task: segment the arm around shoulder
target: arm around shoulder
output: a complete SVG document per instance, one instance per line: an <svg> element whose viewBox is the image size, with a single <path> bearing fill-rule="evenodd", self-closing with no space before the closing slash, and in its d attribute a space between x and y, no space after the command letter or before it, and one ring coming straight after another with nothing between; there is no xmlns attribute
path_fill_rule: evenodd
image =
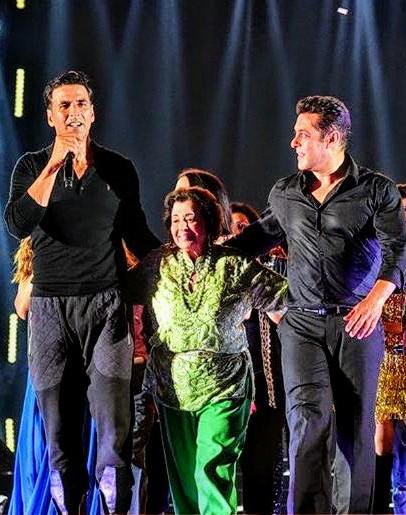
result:
<svg viewBox="0 0 406 515"><path fill-rule="evenodd" d="M123 288L126 302L130 304L145 305L150 301L158 277L160 264L163 254L162 248L159 248L152 251L136 266L127 271L126 282Z"/></svg>
<svg viewBox="0 0 406 515"><path fill-rule="evenodd" d="M126 244L131 251L140 259L144 258L152 249L156 249L161 245L160 241L150 229L141 203L140 196L139 181L137 172L131 161L126 160L127 165L126 169L124 190L122 211L123 221L123 237Z"/></svg>
<svg viewBox="0 0 406 515"><path fill-rule="evenodd" d="M265 254L275 246L285 240L286 236L280 222L284 209L284 195L281 191L281 181L278 181L272 189L269 195L267 208L262 213L257 221L248 226L237 236L227 241L225 245L235 248L252 256L259 256Z"/></svg>
<svg viewBox="0 0 406 515"><path fill-rule="evenodd" d="M288 284L286 279L271 269L255 260L250 262L238 281L242 290L248 290L251 298L252 306L256 309L260 309L264 311L277 311L283 309L288 288Z"/></svg>

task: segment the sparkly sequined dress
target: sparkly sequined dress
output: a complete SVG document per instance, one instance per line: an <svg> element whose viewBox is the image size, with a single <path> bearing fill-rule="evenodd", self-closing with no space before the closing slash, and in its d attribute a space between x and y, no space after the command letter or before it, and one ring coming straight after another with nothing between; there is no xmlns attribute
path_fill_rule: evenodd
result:
<svg viewBox="0 0 406 515"><path fill-rule="evenodd" d="M392 496L394 507L394 515L406 513L406 293L393 293L385 304L382 316L385 333L385 353L379 375L376 410L376 422L381 423L392 419L394 435L392 452L393 456L392 477Z"/></svg>
<svg viewBox="0 0 406 515"><path fill-rule="evenodd" d="M401 420L406 419L406 292L401 293L395 293L390 296L384 307L382 315L382 320L385 331L385 353L379 374L378 385L376 411L376 418L377 422L382 422L389 419L397 419Z"/></svg>

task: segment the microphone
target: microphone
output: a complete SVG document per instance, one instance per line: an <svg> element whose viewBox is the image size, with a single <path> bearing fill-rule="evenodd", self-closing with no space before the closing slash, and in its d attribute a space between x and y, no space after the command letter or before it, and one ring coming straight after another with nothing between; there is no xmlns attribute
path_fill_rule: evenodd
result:
<svg viewBox="0 0 406 515"><path fill-rule="evenodd" d="M74 155L72 151L68 152L64 160L63 169L63 180L65 189L73 189L74 179L73 163Z"/></svg>

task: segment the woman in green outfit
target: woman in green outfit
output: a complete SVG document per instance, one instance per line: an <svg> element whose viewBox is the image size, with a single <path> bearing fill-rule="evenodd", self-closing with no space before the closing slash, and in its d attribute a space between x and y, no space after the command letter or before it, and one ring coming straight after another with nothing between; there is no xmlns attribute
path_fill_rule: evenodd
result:
<svg viewBox="0 0 406 515"><path fill-rule="evenodd" d="M278 306L287 287L283 278L232 249L211 244L218 237L221 221L221 210L216 200L208 191L198 187L171 192L165 199L164 220L172 242L151 253L134 273L130 285L132 301L147 304L153 318L153 334L150 341L151 349L144 385L154 396L160 416L162 434L171 492L176 513L229 514L237 512L237 499L235 481L236 462L243 447L252 396L252 368L243 321L249 316L252 307L273 310Z"/></svg>

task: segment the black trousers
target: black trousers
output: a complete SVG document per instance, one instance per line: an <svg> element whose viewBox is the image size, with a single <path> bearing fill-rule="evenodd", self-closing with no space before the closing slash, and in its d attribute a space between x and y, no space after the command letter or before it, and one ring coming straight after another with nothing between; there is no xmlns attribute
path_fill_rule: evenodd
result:
<svg viewBox="0 0 406 515"><path fill-rule="evenodd" d="M242 475L243 499L244 512L257 514L274 513L281 513L283 469L283 429L285 422L284 405L274 408L269 406L266 381L263 373L256 373L255 378L255 398L256 410L250 417L247 430L245 444L240 459L240 463Z"/></svg>
<svg viewBox="0 0 406 515"><path fill-rule="evenodd" d="M97 455L96 476L109 511L128 511L131 499L131 436L132 414L131 381L133 345L129 337L125 306L118 291L113 289L90 296L70 297L32 297L29 321L29 369L46 430L51 476L51 492L61 511L77 509L80 499L86 492L88 483L85 459L83 452L83 413L87 395L92 416L95 420L97 432Z"/></svg>
<svg viewBox="0 0 406 515"><path fill-rule="evenodd" d="M345 323L341 315L320 316L291 310L285 315L279 326L282 348L282 364L286 397L286 411L290 434L289 458L290 464L290 480L288 502L288 513L332 513L332 484L331 469L336 441L334 503L338 513L370 513L372 506L375 461L374 444L374 409L379 365L383 355L383 330L380 324L368 338L360 340L351 337L344 331Z"/></svg>
<svg viewBox="0 0 406 515"><path fill-rule="evenodd" d="M145 369L145 365L136 365L134 377L134 406L133 447L133 464L142 470L137 502L140 513L158 514L169 511L169 483L167 474L159 421L153 398L148 392L142 390L142 385Z"/></svg>

